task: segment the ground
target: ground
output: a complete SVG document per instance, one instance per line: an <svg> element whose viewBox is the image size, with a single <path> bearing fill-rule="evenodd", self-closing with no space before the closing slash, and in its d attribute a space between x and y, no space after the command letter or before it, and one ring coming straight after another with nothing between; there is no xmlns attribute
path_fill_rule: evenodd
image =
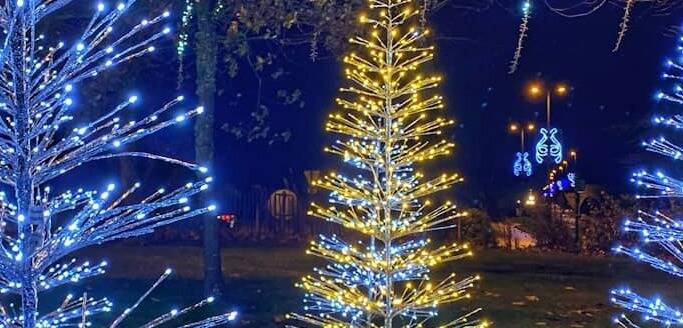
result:
<svg viewBox="0 0 683 328"><path fill-rule="evenodd" d="M463 311L483 307L482 315L499 327L511 328L544 327L610 327L610 318L619 312L608 304L608 290L625 282L648 296L660 290L665 299L679 302L671 291L683 290L683 284L626 259L609 257L597 258L580 257L568 254L480 250L474 259L453 263L440 272L479 273L484 279L476 291L472 300L441 309L442 318L452 317ZM293 284L317 263L315 259L303 255L303 247L293 248L225 248L222 255L227 286L223 309L236 309L240 311L239 327L283 327L282 319L287 312L300 310L302 294ZM135 317L131 318L128 324L142 322L142 316L149 320L174 306L186 305L201 298L201 249L190 247L145 247L139 248L118 246L86 252L85 257L92 259L107 258L112 265L108 279L95 279L84 284L89 295L97 295L107 290L117 309L132 303L168 265L177 271L177 278L166 282Z"/></svg>

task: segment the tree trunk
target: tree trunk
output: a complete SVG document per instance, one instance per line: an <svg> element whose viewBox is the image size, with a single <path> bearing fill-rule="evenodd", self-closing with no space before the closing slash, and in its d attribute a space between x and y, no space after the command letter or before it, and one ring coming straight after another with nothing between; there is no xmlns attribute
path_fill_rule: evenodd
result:
<svg viewBox="0 0 683 328"><path fill-rule="evenodd" d="M196 75L197 93L200 102L204 107L204 114L198 116L195 122L195 144L196 162L209 167L214 157L214 119L216 84L215 78L216 72L217 49L215 28L212 17L212 12L215 0L204 0L196 2L196 15L198 25L196 39ZM207 296L220 294L223 288L223 279L221 269L220 247L219 240L219 223L214 216L209 214L203 220L203 232L204 284L204 291ZM204 196L202 201L206 202L208 198Z"/></svg>

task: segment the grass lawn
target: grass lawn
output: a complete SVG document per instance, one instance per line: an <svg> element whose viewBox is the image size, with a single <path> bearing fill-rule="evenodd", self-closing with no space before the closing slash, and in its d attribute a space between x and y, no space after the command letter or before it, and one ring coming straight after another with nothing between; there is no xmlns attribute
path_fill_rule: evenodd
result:
<svg viewBox="0 0 683 328"><path fill-rule="evenodd" d="M671 303L681 304L682 296L675 297L675 292L683 290L683 284L675 283L674 279L622 258L587 258L564 254L519 253L494 250L482 250L474 259L450 264L439 271L437 275L452 271L463 274L480 273L484 279L471 300L442 308L440 312L443 318L453 317L465 310L484 307L483 316L494 322L496 327L514 328L531 327L610 327L609 320L618 311L607 303L609 289L626 282L647 296L660 290L662 296ZM230 248L223 251L224 270L228 287L223 308L240 310L240 327L281 327L284 313L300 310L302 294L294 285L301 275L309 272L318 262L313 258L303 256L303 248ZM201 249L189 247L146 247L142 248L111 247L90 252L83 255L94 260L106 257L112 264L108 275L111 280L95 279L84 284L90 295L107 294L121 309L134 301L166 266L175 267L178 277L165 283L143 308L129 323L142 322L143 317L150 319L167 309L160 304L178 306L186 305L201 298ZM49 297L47 303L57 300Z"/></svg>

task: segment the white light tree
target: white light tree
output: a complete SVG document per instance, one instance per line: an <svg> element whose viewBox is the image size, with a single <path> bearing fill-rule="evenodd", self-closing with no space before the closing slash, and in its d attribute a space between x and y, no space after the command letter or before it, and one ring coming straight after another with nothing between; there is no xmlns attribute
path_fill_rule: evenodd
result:
<svg viewBox="0 0 683 328"><path fill-rule="evenodd" d="M120 64L155 51L153 43L171 32L163 23L170 13L143 20L129 29L119 28L117 23L136 0L127 0L116 3L95 3L92 8L93 14L84 30L73 40L61 42L51 40L40 32L48 30L51 15L69 5L83 6L82 1L64 0L5 0L0 5L0 24L4 40L0 55L0 182L5 190L0 197L0 292L15 295L22 300L19 312L0 311L0 327L57 327L89 325L90 315L112 310L112 303L106 299L68 296L56 310L42 314L38 312L39 293L66 284L103 273L106 263L94 264L65 259L69 254L90 246L149 233L161 226L212 211L214 206L191 208L188 203L190 197L208 188L210 177L186 184L174 190L159 189L143 196L136 196L136 190L143 188L138 182L119 190L112 184L100 190L87 190L75 185L71 190L51 192L50 183L59 178L76 181L76 174L87 174L86 170L72 172L83 164L104 159L139 157L174 163L203 173L207 170L194 164L150 153L124 149L128 144L201 113L201 106L174 117L168 112L184 100L178 97L134 121L121 121L117 115L133 106L138 97L131 97L103 115L89 122L79 123L74 120L88 109L77 109L73 99L78 85ZM188 312L212 302L212 297L184 309L171 311L149 322L145 327L155 327ZM235 318L235 313L228 313L191 324L187 327L206 327L222 324ZM140 300L124 311L110 326L118 326L171 271L167 271Z"/></svg>
<svg viewBox="0 0 683 328"><path fill-rule="evenodd" d="M670 216L660 211L638 211L638 215L635 219L627 220L624 225L625 231L639 234L640 244L634 247L624 246L617 246L614 251L621 253L680 279L683 275L683 219ZM644 321L652 322L661 327L683 327L683 312L678 308L667 304L659 297L648 298L640 295L629 288L611 290L611 302L631 312L642 315ZM669 175L663 172L642 170L633 174L632 182L648 191L637 196L637 198L683 198L683 180ZM671 109L678 109L683 103L683 57L683 39L679 38L679 43L675 55L666 62L667 70L661 77L671 83L672 89L657 93L656 98L672 105ZM662 136L643 143L646 150L679 161L683 159L683 148L675 143L677 139ZM654 123L672 131L683 129L683 114L674 113L672 114L658 115L653 119ZM639 327L638 323L624 315L613 319L618 326L628 328Z"/></svg>
<svg viewBox="0 0 683 328"><path fill-rule="evenodd" d="M368 37L354 36L349 41L359 49L344 58L349 86L340 90L347 96L336 99L339 112L331 114L326 129L343 137L326 150L356 169L357 175L332 174L314 184L330 191L329 206L314 205L311 214L363 235L368 242L349 243L336 236L320 236L307 251L332 263L303 278L299 286L306 291L304 314L290 314L289 318L307 327L343 328L420 328L436 320L438 306L461 301L470 297L470 290L478 280L478 276L457 277L454 273L439 281L432 282L431 271L440 264L472 256L468 246L454 244L435 247L425 235L430 232L452 228L455 220L463 215L451 201L436 206L427 198L463 180L458 174L445 174L428 179L415 170L415 165L451 153L454 144L438 137L454 121L435 116L444 109L441 96L431 93L441 82L441 77L420 74L421 66L433 59L434 47L424 44L429 31L417 25L420 10L413 6L413 0L368 0L369 14L361 16L361 22L369 26ZM479 308L438 326L444 328L485 327L489 324L474 318Z"/></svg>

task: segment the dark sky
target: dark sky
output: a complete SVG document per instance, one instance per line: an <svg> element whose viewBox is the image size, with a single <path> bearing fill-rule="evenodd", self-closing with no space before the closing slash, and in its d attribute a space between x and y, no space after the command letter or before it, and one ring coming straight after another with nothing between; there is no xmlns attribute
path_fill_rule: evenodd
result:
<svg viewBox="0 0 683 328"><path fill-rule="evenodd" d="M507 73L517 40L517 32L521 17L519 11L495 6L480 12L470 12L452 8L443 9L429 19L437 46L436 61L428 68L440 72L446 78L440 92L446 99L448 114L459 122L450 134L458 146L454 157L441 160L439 168L462 173L468 180L454 192L461 201L471 204L477 200L492 202L504 208L526 188L540 185L539 180L522 181L512 176L511 169L514 154L518 149L519 139L507 133L506 126L511 121L535 120L538 124L544 121L543 104L529 102L524 96L523 89L527 82L536 78L566 81L572 88L571 96L554 102L553 124L562 130L566 148L576 148L579 153L578 173L587 183L601 185L610 191L631 193L635 190L627 181L632 170L642 167L658 167L667 160L649 164L639 163L642 152L638 146L639 141L655 132L649 130L649 118L656 106L652 95L663 86L659 78L665 57L673 52L675 40L664 35L665 27L678 24L683 17L679 11L666 16L647 16L647 4L638 4L623 46L617 54L612 51L622 13L621 8L606 6L591 16L574 19L563 18L542 7L534 8L519 70L513 76ZM308 60L308 48L289 50L280 57L287 72L286 87L302 89L305 104L304 108L271 106L270 121L274 130L291 129L292 137L288 142L269 145L262 141L247 143L235 140L224 131L217 131L217 149L215 171L219 185L249 185L257 183L275 187L288 183L303 184L302 169L342 169L336 159L323 153L322 148L334 138L323 131L325 116L331 111L337 88L342 85L342 68L334 56L326 55L315 63ZM232 81L224 74L219 76L220 85L217 115L219 123L249 116L252 111L255 80L251 74L241 74ZM175 66L167 65L166 69L157 67L155 74L168 77L168 88L175 86ZM190 149L180 146L189 134L181 139L168 140L178 149ZM242 94L241 102L233 103L236 93Z"/></svg>

